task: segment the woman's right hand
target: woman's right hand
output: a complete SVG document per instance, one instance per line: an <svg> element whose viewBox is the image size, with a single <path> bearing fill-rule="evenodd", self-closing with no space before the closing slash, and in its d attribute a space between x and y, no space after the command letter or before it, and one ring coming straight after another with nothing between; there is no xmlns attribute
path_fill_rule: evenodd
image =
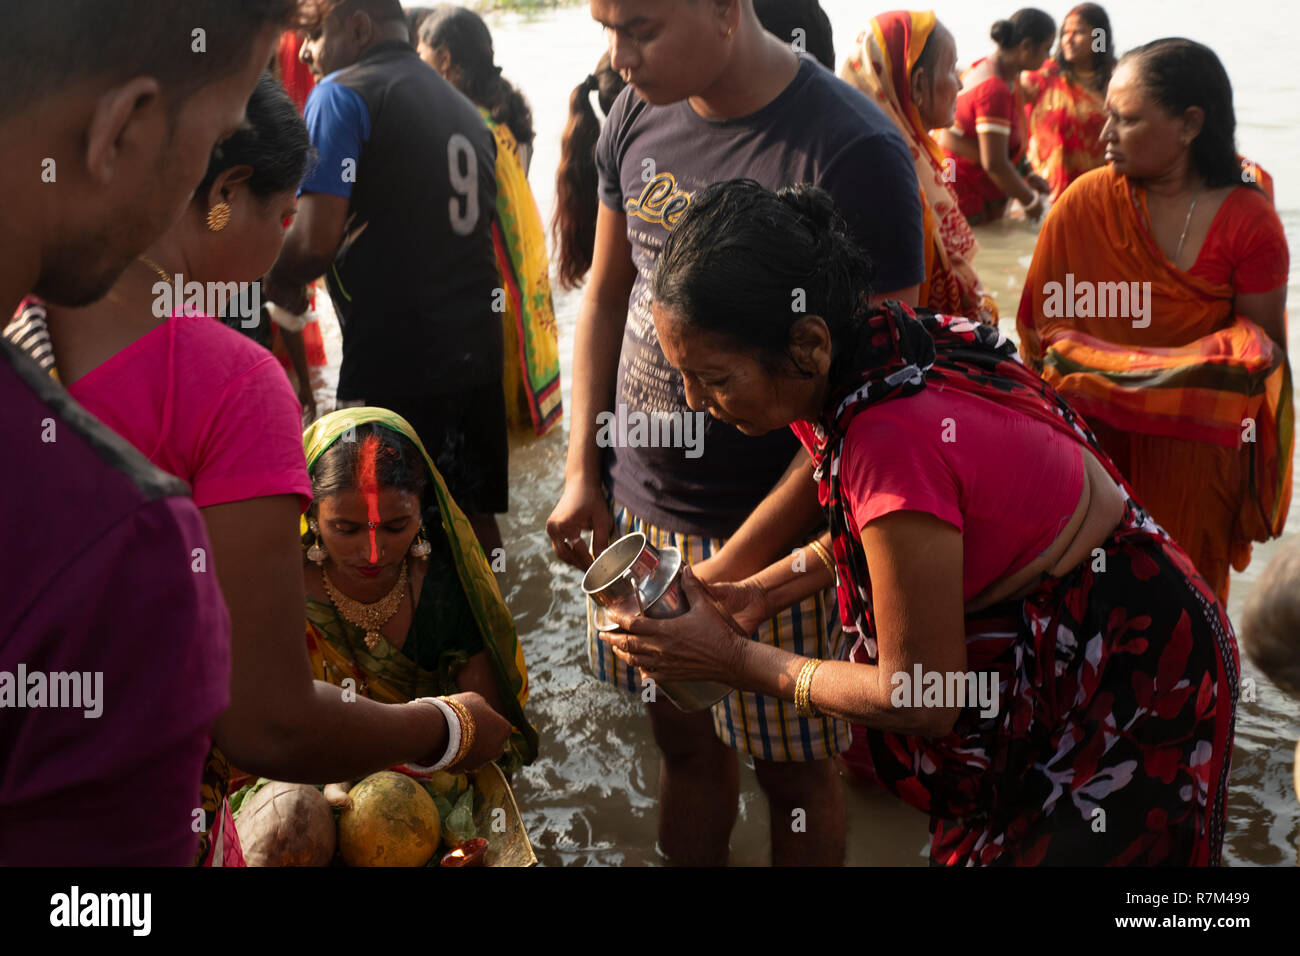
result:
<svg viewBox="0 0 1300 956"><path fill-rule="evenodd" d="M701 578L700 582L706 592L721 609L734 620L740 633L750 637L763 622L772 616L768 608L767 592L758 581L751 578L741 581L708 583Z"/></svg>
<svg viewBox="0 0 1300 956"><path fill-rule="evenodd" d="M609 506L599 483L590 483L568 480L562 496L546 522L546 530L551 539L554 552L565 563L584 571L588 569L596 556L607 547L613 526ZM593 531L590 550L582 536L587 529Z"/></svg>
<svg viewBox="0 0 1300 956"><path fill-rule="evenodd" d="M469 712L474 725L474 742L470 749L460 761L445 768L447 772L454 773L475 770L500 757L504 751L512 731L511 723L496 711L483 696L475 692L463 692L447 696L463 705Z"/></svg>

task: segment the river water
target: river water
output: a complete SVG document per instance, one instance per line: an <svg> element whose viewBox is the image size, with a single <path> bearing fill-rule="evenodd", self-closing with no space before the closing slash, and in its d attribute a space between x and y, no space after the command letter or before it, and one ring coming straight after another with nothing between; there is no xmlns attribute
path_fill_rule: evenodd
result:
<svg viewBox="0 0 1300 956"><path fill-rule="evenodd" d="M502 520L508 568L500 581L523 642L533 687L529 710L543 740L541 757L516 777L515 794L542 865L661 864L656 848L658 760L641 703L598 682L587 672L580 573L553 558L543 523L562 492L568 420L545 439L511 445L511 513ZM1286 68L1300 13L1283 3L1238 0L1229 8L1214 0L1129 0L1111 10L1119 50L1162 36L1183 35L1211 45L1225 63L1235 89L1239 149L1275 176L1278 208L1293 247L1300 238L1300 138L1286 118L1296 100L1297 76ZM1300 727L1300 705L1277 690L1243 655L1243 676L1256 682L1256 700L1239 705L1224 862L1240 865L1292 865L1300 833L1300 806L1292 787L1292 755ZM601 31L583 4L533 15L489 15L499 66L531 101L537 135L530 180L545 221L550 222L559 145L570 91L594 66L605 45ZM889 797L849 786L849 864L926 865L926 817ZM1006 221L976 230L982 249L976 263L985 284L999 302L1005 332L1014 333L1014 313L1034 245L1034 227L1023 221ZM732 864L757 866L768 862L767 806L751 770L742 764L740 815L732 837ZM937 12L957 38L962 65L988 52L987 30L993 19L1011 12L955 4ZM822 0L834 27L838 63L847 55L871 8L853 0ZM578 294L557 291L555 297L566 408ZM316 382L320 412L331 410L339 357L339 336L326 302L322 324L331 365ZM1245 596L1280 542L1258 546L1248 572L1233 575L1229 613L1237 621ZM1288 537L1300 529L1300 509L1293 509L1287 527ZM1045 6L1060 22L1069 4ZM1295 267L1290 280L1291 303L1299 302Z"/></svg>

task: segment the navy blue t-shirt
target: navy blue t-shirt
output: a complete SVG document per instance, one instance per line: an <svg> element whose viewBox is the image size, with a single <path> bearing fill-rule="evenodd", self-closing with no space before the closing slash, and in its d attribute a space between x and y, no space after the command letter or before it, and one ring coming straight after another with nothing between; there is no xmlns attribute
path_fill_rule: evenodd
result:
<svg viewBox="0 0 1300 956"><path fill-rule="evenodd" d="M637 516L674 531L718 537L730 536L775 484L799 448L793 433L784 429L759 437L749 437L707 415L703 440L695 447L647 447L667 430L661 425L636 431L632 415L690 415L680 374L669 365L658 343L650 310L650 280L668 233L689 205L691 195L714 182L748 177L771 189L808 182L830 192L855 237L875 262L875 289L886 292L921 284L924 274L921 207L912 155L891 121L863 94L833 76L812 58L802 54L796 78L772 101L749 117L721 120L703 119L685 100L666 106L650 106L629 86L614 103L596 149L601 202L627 216L627 234L638 273L630 299L617 379L616 402L627 406L624 421L607 430L606 477L615 499Z"/></svg>

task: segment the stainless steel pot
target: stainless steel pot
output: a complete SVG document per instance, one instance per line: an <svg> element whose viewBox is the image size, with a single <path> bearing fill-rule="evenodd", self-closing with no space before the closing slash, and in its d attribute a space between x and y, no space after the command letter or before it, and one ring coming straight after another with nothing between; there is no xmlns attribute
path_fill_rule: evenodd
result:
<svg viewBox="0 0 1300 956"><path fill-rule="evenodd" d="M625 612L658 619L672 618L684 613L690 608L680 578L684 566L679 551L674 548L655 549L641 532L633 532L614 542L598 556L584 576L582 587L585 594L595 603L594 616L597 629L605 631L618 629L603 612L607 608L616 608ZM696 712L710 707L732 692L728 685L707 681L662 682L657 686L671 702L684 712Z"/></svg>

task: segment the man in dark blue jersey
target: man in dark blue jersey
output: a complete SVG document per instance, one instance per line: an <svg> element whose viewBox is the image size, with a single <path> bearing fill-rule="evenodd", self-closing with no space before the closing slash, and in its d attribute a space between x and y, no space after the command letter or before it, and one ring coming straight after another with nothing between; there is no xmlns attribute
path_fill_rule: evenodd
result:
<svg viewBox="0 0 1300 956"><path fill-rule="evenodd" d="M268 297L296 313L305 308L304 285L324 273L344 334L338 391L339 405L385 406L407 418L433 456L455 500L469 516L488 555L502 543L493 515L507 511L507 432L504 393L501 315L492 309L498 281L490 229L496 203L495 142L476 108L417 56L410 44L405 14L398 0L339 0L328 5L303 44L301 56L319 79L306 104L305 119L320 160L302 185L298 214L269 280Z"/></svg>

